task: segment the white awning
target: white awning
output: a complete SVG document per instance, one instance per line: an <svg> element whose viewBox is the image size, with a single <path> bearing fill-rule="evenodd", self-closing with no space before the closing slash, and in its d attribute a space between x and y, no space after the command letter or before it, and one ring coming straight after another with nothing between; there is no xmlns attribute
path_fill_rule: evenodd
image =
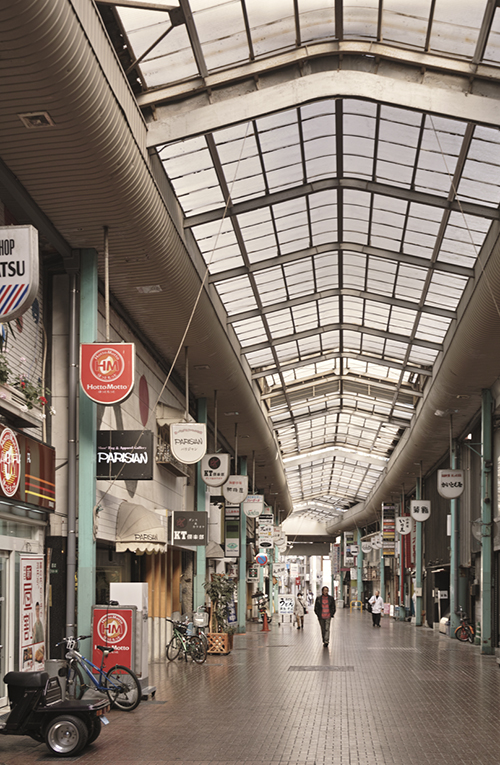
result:
<svg viewBox="0 0 500 765"><path fill-rule="evenodd" d="M129 551L139 554L164 552L166 548L165 527L160 516L153 511L147 509L140 505L127 502L122 502L118 510L116 534L116 552L123 552Z"/></svg>

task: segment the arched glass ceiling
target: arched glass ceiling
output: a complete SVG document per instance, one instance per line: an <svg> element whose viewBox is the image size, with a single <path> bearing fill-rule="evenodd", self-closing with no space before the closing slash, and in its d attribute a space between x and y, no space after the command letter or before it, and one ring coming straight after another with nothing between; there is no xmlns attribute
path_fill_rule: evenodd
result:
<svg viewBox="0 0 500 765"><path fill-rule="evenodd" d="M271 100L268 113L242 121L236 94L232 102L234 117L224 127L157 147L158 153L210 273L210 281L220 297L260 390L279 442L295 507L320 517L343 510L368 496L404 429L408 427L459 306L500 203L500 134L497 127L392 104L353 97L320 98L278 111ZM392 45L392 57L418 54L445 58L448 69L498 64L500 21L495 2L456 0L416 0L409 5L405 0L345 0L334 4L318 0L232 0L180 0L180 11L165 12L119 9L124 27L148 90L170 87L168 99L188 97L200 86L199 80L222 72L229 83L233 71L290 51L304 53L304 66L315 64L311 45L355 42Z"/></svg>

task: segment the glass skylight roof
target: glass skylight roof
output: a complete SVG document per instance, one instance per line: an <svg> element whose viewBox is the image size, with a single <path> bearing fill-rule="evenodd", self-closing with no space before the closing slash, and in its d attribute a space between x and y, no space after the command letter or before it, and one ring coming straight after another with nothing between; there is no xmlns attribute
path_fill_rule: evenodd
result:
<svg viewBox="0 0 500 765"><path fill-rule="evenodd" d="M411 108L353 97L319 98L287 109L269 101L269 113L245 120L239 112L238 95L244 96L249 67L254 67L256 90L260 71L271 70L286 83L286 66L297 53L306 67L321 55L316 45L353 42L360 56L375 56L378 41L392 47L392 60L416 55L438 57L445 67L500 63L500 12L485 2L465 0L345 0L341 3L308 0L178 0L186 22L171 25L169 13L119 7L118 12L149 95L172 104L199 92L202 106L219 100L218 86L227 81L233 87L232 118L210 132L157 146L158 154L209 271L211 284L217 291L248 362L280 444L292 497L297 506L323 518L368 497L404 429L409 425L473 271L500 203L500 131L495 127L466 122L460 115L442 116Z"/></svg>

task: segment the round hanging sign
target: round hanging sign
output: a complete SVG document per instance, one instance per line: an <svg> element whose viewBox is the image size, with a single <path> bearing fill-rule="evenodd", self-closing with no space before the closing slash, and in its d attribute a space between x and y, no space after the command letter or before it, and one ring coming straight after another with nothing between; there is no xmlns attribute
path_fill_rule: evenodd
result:
<svg viewBox="0 0 500 765"><path fill-rule="evenodd" d="M20 483L21 465L21 454L19 444L13 431L5 427L0 436L0 486L4 494L8 497L13 497L17 491Z"/></svg>

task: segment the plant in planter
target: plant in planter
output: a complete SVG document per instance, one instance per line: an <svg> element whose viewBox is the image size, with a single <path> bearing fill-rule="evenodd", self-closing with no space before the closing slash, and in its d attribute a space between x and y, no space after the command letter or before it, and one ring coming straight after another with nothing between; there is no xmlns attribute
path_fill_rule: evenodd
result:
<svg viewBox="0 0 500 765"><path fill-rule="evenodd" d="M35 406L45 406L48 402L47 396L50 396L50 390L42 388L41 382L35 384L29 381L22 373L13 385L23 394L27 408L31 409Z"/></svg>
<svg viewBox="0 0 500 765"><path fill-rule="evenodd" d="M224 654L229 653L232 643L232 630L229 626L228 621L228 605L233 599L236 587L236 582L226 574L213 574L211 580L203 585L210 600L212 605L211 614L211 622L210 631L207 636L209 643L208 653L219 653Z"/></svg>
<svg viewBox="0 0 500 765"><path fill-rule="evenodd" d="M10 368L6 356L5 352L0 352L0 384L5 384L8 382L10 374Z"/></svg>

